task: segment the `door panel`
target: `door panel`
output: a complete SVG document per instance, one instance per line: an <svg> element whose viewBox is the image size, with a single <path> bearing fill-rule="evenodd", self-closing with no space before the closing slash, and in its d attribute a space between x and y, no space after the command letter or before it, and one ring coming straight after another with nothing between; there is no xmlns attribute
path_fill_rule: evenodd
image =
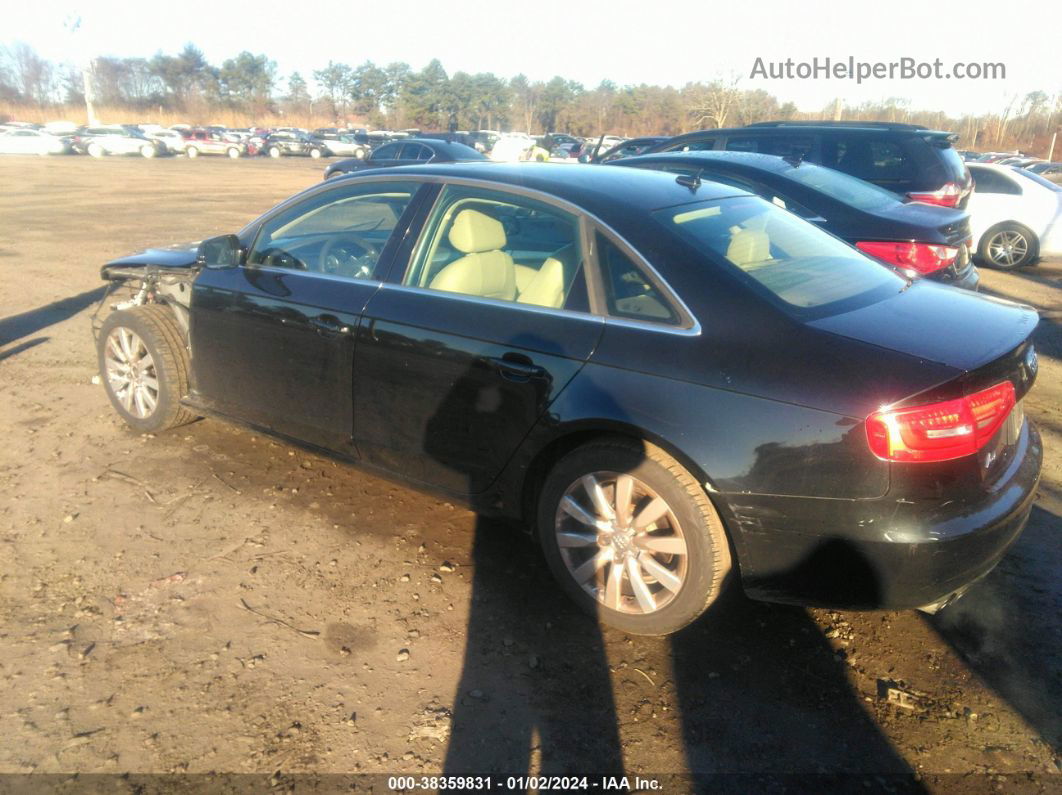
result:
<svg viewBox="0 0 1062 795"><path fill-rule="evenodd" d="M380 283L367 281L358 282L277 269L233 268L204 271L196 281L193 292L192 335L196 381L193 395L212 408L306 442L353 455L350 382L354 340L359 314Z"/></svg>
<svg viewBox="0 0 1062 795"><path fill-rule="evenodd" d="M549 311L386 284L371 299L359 327L354 386L355 440L360 452L369 462L406 477L459 494L477 494L487 489L534 424L590 356L602 331L603 320L587 314Z"/></svg>
<svg viewBox="0 0 1062 795"><path fill-rule="evenodd" d="M202 405L309 443L354 456L352 386L355 335L361 311L380 284L379 275L387 271L403 233L415 215L421 196L419 183L379 181L340 186L314 194L264 221L242 267L203 270L194 282L191 309L191 340L195 380L192 397Z"/></svg>

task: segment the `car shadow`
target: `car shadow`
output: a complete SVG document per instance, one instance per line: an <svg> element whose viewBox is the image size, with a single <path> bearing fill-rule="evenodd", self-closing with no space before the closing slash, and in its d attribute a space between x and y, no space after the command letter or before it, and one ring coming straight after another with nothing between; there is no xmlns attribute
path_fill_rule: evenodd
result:
<svg viewBox="0 0 1062 795"><path fill-rule="evenodd" d="M968 666L1028 722L1057 755L1062 749L1062 676L1062 620L1062 581L1057 574L1062 568L1062 554L1057 541L1062 519L1042 501L1033 507L1026 529L996 569L958 601L934 616L924 617L929 626L960 655ZM1062 505L1062 493L1049 500L1051 505Z"/></svg>
<svg viewBox="0 0 1062 795"><path fill-rule="evenodd" d="M48 341L50 337L44 336L25 341L5 350L0 351L0 362L24 352Z"/></svg>
<svg viewBox="0 0 1062 795"><path fill-rule="evenodd" d="M557 589L545 563L527 536L504 522L477 517L472 555L474 569L464 662L453 709L452 731L444 766L444 775L548 775L623 774L623 766L617 719L604 643L596 620L577 611Z"/></svg>
<svg viewBox="0 0 1062 795"><path fill-rule="evenodd" d="M102 299L107 288L103 286L86 291L19 314L0 319L0 345L4 345L21 339L67 319Z"/></svg>

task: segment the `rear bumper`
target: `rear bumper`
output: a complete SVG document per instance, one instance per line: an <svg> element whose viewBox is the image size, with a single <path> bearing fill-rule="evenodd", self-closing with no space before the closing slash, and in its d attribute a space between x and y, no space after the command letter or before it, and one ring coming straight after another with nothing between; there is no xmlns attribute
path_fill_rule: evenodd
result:
<svg viewBox="0 0 1062 795"><path fill-rule="evenodd" d="M863 501L815 500L792 498L746 498L741 505L731 505L732 518L739 529L737 546L743 587L750 596L766 600L845 609L908 609L940 604L992 570L1023 530L1033 504L1042 464L1042 445L1036 428L1027 420L1022 431L1017 452L1007 471L977 503L948 499L920 502L885 498Z"/></svg>

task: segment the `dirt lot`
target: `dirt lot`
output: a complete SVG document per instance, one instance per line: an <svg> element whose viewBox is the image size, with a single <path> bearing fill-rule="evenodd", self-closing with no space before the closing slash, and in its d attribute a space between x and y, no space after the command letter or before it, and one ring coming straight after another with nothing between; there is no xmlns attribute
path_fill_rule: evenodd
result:
<svg viewBox="0 0 1062 795"><path fill-rule="evenodd" d="M136 436L121 425L98 385L89 323L102 261L150 245L229 232L320 176L320 162L4 157L0 162L0 406L0 773L262 773L275 784L299 773L620 774L661 777L667 791L711 786L765 782L731 774L841 775L877 789L897 774L930 789L1062 790L1062 458L1062 261L1013 275L982 271L987 291L1040 307L1041 376L1026 409L1045 435L1047 459L1041 493L1026 533L1001 565L960 602L933 618L915 612L839 613L730 600L726 608L672 639L638 639L599 629L560 596L530 540L461 509L250 432L207 420L155 438ZM913 695L906 707L888 703L888 682ZM28 787L33 781L0 778L0 789Z"/></svg>

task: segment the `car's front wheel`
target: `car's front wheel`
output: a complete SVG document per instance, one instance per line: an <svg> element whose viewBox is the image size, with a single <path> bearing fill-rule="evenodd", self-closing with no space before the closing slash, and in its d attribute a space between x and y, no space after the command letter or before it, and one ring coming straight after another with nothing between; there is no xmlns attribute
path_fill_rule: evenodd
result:
<svg viewBox="0 0 1062 795"><path fill-rule="evenodd" d="M232 147L227 150L227 154L230 159L238 159L241 155L240 151L237 147Z"/></svg>
<svg viewBox="0 0 1062 795"><path fill-rule="evenodd" d="M95 158L102 158L105 154L105 149L99 144L94 142L87 145L87 154Z"/></svg>
<svg viewBox="0 0 1062 795"><path fill-rule="evenodd" d="M598 617L601 622L636 635L663 635L673 633L695 620L718 598L731 565L730 547L721 519L698 482L685 468L659 448L627 439L597 441L578 448L559 461L548 475L542 488L537 515L537 529L542 549L555 577L578 604Z"/></svg>
<svg viewBox="0 0 1062 795"><path fill-rule="evenodd" d="M268 152L269 156L273 158L280 158L282 153L279 147L274 146L269 148Z"/></svg>
<svg viewBox="0 0 1062 795"><path fill-rule="evenodd" d="M179 403L188 388L189 359L181 331L171 310L163 305L151 304L112 313L102 325L98 339L98 359L101 380L113 407L128 425L139 432L152 432L169 429L193 421L196 417Z"/></svg>
<svg viewBox="0 0 1062 795"><path fill-rule="evenodd" d="M320 149L316 148L312 148L309 153L310 157L314 159L318 159L322 157L322 153Z"/></svg>
<svg viewBox="0 0 1062 795"><path fill-rule="evenodd" d="M978 254L982 261L993 267L1005 270L1015 269L1032 263L1038 255L1038 242L1035 235L1027 228L1015 223L1005 223L990 230L981 239Z"/></svg>
<svg viewBox="0 0 1062 795"><path fill-rule="evenodd" d="M197 147L193 146L188 146L185 151L187 158L195 158L199 156L199 151Z"/></svg>
<svg viewBox="0 0 1062 795"><path fill-rule="evenodd" d="M152 145L148 144L144 144L139 150L141 155L145 158L153 158L156 156L157 152L156 148Z"/></svg>

